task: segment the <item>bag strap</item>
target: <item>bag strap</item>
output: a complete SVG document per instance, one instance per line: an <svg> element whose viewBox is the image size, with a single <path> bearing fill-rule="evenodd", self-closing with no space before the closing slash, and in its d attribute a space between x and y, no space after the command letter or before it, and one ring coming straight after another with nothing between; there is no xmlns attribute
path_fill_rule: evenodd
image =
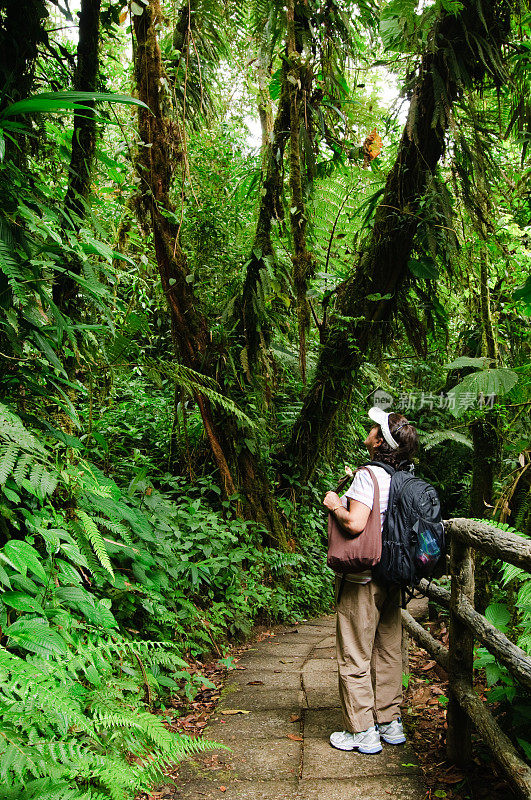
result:
<svg viewBox="0 0 531 800"><path fill-rule="evenodd" d="M359 468L361 469L365 468L369 473L372 479L374 487L374 492L373 505L371 511L371 515L375 508L377 509L378 519L380 518L380 502L379 504L380 494L378 481L373 471L366 465L366 466Z"/></svg>
<svg viewBox="0 0 531 800"><path fill-rule="evenodd" d="M380 467L384 469L388 474L392 476L396 471L392 466L378 461L371 461L365 466L369 466L371 465Z"/></svg>

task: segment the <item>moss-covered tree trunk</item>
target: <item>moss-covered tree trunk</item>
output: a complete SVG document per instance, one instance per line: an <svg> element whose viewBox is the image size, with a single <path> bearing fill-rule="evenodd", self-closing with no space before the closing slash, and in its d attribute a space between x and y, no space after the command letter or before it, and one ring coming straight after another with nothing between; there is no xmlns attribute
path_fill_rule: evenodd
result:
<svg viewBox="0 0 531 800"><path fill-rule="evenodd" d="M74 114L74 123L71 152L69 182L65 200L65 210L83 219L85 211L85 204L90 192L90 186L97 135L94 105L90 100L82 104L92 110L76 110ZM77 48L77 61L73 87L74 91L96 92L97 87L99 64L98 52L99 48L99 31L101 0L82 0L79 18L79 38Z"/></svg>
<svg viewBox="0 0 531 800"><path fill-rule="evenodd" d="M319 459L339 408L348 400L361 363L370 355L372 346L388 339L399 296L407 289L409 278L408 262L419 220L419 203L445 147L445 135L450 119L452 104L462 90L462 76L467 74L471 83L480 84L487 69L497 70L499 49L509 30L510 4L481 4L468 0L459 15L442 14L427 53L422 60L412 94L408 116L394 165L387 179L383 199L376 212L372 231L368 235L353 273L338 289L335 310L324 338L314 379L306 395L300 415L294 426L289 444L281 455L281 473L297 471L304 482L310 478ZM493 55L487 67L485 50L476 49L478 38L485 38ZM368 295L391 295L390 299L368 300ZM456 58L460 68L452 71Z"/></svg>
<svg viewBox="0 0 531 800"><path fill-rule="evenodd" d="M150 0L144 7L142 13L133 15L136 40L135 61L135 77L139 99L148 106L138 111L140 142L137 160L138 169L145 189L142 199L152 226L157 264L163 289L170 309L172 337L176 352L182 363L198 372L210 338L207 321L201 313L188 278L189 274L185 256L180 245L177 224L168 216L175 210L169 195L175 166L182 161L182 138L179 126L171 117L165 105L168 101L164 88L165 75L157 34L157 26L163 20L159 0ZM195 396L212 453L219 470L224 491L229 495L235 492L234 482L220 442L209 401L199 392Z"/></svg>
<svg viewBox="0 0 531 800"><path fill-rule="evenodd" d="M265 181L270 154L270 149L273 142L273 134L274 118L269 86L271 78L272 56L272 49L271 42L274 11L272 6L268 11L263 29L258 33L258 45L257 52L256 73L258 88L258 111L261 128L261 160L263 177Z"/></svg>
<svg viewBox="0 0 531 800"><path fill-rule="evenodd" d="M158 268L170 311L172 336L175 352L181 363L199 372L208 374L210 359L209 347L211 340L209 326L190 282L186 258L181 246L170 192L176 166L183 162L182 131L173 114L164 88L166 81L157 34L157 27L162 18L159 0L149 0L142 13L133 15L136 41L135 60L135 76L139 98L148 107L138 109L140 142L137 165L145 190L141 200L152 227ZM197 390L194 395L199 408L208 442L220 474L224 495L233 495L238 487L245 497L246 515L263 524L268 531L270 540L285 548L285 535L267 476L258 457L249 451L233 419L218 411L216 423L209 400Z"/></svg>
<svg viewBox="0 0 531 800"><path fill-rule="evenodd" d="M498 431L498 421L497 414L490 409L484 416L473 421L469 427L473 443L472 470L472 478L469 505L469 513L471 517L479 519L492 516L494 493L494 480L500 464L501 452L501 441ZM475 558L476 587L475 598L475 607L480 613L484 613L491 597L490 586L495 577L498 570L492 558L476 553Z"/></svg>
<svg viewBox="0 0 531 800"><path fill-rule="evenodd" d="M474 159L475 193L474 203L469 205L469 210L480 241L479 254L479 290L477 300L479 312L478 321L481 333L481 355L492 360L492 366L496 367L498 362L498 349L492 314L489 284L490 261L487 243L490 229L492 229L492 214L485 159L481 149L477 128L475 128L476 145L473 155ZM472 421L469 427L473 443L472 476L469 503L469 512L471 517L480 519L491 516L494 503L494 481L500 466L501 452L501 442L498 413L486 408L482 416ZM498 569L493 559L480 553L475 553L476 590L475 595L475 607L480 613L484 613L491 596L490 588Z"/></svg>

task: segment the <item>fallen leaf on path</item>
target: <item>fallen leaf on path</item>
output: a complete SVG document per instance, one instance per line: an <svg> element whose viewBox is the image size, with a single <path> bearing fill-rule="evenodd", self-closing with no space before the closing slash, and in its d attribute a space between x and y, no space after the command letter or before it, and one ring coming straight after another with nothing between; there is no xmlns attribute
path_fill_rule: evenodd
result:
<svg viewBox="0 0 531 800"><path fill-rule="evenodd" d="M221 792L225 792L227 788L228 787L222 786L220 786L219 789Z"/></svg>
<svg viewBox="0 0 531 800"><path fill-rule="evenodd" d="M251 681L247 682L247 685L264 685L264 682L260 680L253 680L255 681Z"/></svg>
<svg viewBox="0 0 531 800"><path fill-rule="evenodd" d="M287 738L294 741L303 741L303 737L299 735L289 733L291 734L287 734Z"/></svg>
<svg viewBox="0 0 531 800"><path fill-rule="evenodd" d="M441 782L447 784L454 784L463 781L465 778L464 774L458 773L448 775L444 776L439 776L438 779Z"/></svg>
<svg viewBox="0 0 531 800"><path fill-rule="evenodd" d="M220 713L224 715L229 715L246 714L250 714L251 712L247 710L235 709L227 709L225 710L220 710L219 714Z"/></svg>
<svg viewBox="0 0 531 800"><path fill-rule="evenodd" d="M295 722L300 720L301 719L300 715L296 714L292 714L290 717L290 722Z"/></svg>
<svg viewBox="0 0 531 800"><path fill-rule="evenodd" d="M430 698L431 693L429 687L423 686L415 692L412 698L412 702L414 706L424 705Z"/></svg>

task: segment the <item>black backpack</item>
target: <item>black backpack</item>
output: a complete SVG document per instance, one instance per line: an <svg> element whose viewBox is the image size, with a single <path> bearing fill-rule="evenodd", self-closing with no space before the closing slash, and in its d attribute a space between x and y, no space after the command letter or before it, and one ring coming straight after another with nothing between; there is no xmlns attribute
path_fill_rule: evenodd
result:
<svg viewBox="0 0 531 800"><path fill-rule="evenodd" d="M422 579L432 577L435 567L445 557L445 537L439 498L433 486L408 471L395 469L387 464L375 461L369 463L384 469L391 477L388 506L382 532L382 554L380 562L372 568L373 577L384 583L397 585L404 589L408 586L415 586Z"/></svg>

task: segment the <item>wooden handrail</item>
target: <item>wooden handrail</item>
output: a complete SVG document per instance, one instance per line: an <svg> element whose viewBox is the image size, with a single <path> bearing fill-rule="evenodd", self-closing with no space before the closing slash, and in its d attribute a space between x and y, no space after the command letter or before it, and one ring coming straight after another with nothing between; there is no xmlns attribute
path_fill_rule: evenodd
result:
<svg viewBox="0 0 531 800"><path fill-rule="evenodd" d="M511 641L474 608L474 578L472 550L477 549L495 558L515 565L531 572L531 541L515 534L497 529L493 524L462 518L445 520L445 530L451 545L451 591L422 580L418 588L442 606L450 609L450 624L449 649L445 647L411 617L407 611L402 611L403 626L424 649L449 673L449 689L447 751L450 760L464 765L472 757L470 723L473 723L520 796L526 800L531 800L531 769L519 756L516 750L475 691L473 684L473 656L474 638L481 642L526 688L531 688L531 657Z"/></svg>
<svg viewBox="0 0 531 800"><path fill-rule="evenodd" d="M461 597L455 611L461 622L465 623L480 642L505 666L514 674L521 684L531 689L531 659L526 652L517 646L482 615L476 611L468 600ZM442 606L448 608L450 604L450 592L423 579L419 585L419 589ZM432 649L425 647L428 652L433 655ZM427 636L427 632L422 629Z"/></svg>
<svg viewBox="0 0 531 800"><path fill-rule="evenodd" d="M447 671L449 667L449 658L448 649L423 628L411 615L407 610L402 609L402 622L404 627L427 652Z"/></svg>
<svg viewBox="0 0 531 800"><path fill-rule="evenodd" d="M468 600L460 598L455 612L461 621L465 623L474 634L475 638L479 640L498 660L511 671L521 684L531 689L531 658L524 651L511 641L482 615L477 612Z"/></svg>
<svg viewBox="0 0 531 800"><path fill-rule="evenodd" d="M495 755L498 762L502 767L521 796L527 799L531 796L531 769L518 755L514 747L508 738L501 730L499 726L476 693L465 681L458 679L453 686L453 691L462 707L465 711Z"/></svg>
<svg viewBox="0 0 531 800"><path fill-rule="evenodd" d="M510 532L503 531L488 523L464 518L454 518L444 521L446 535L452 539L456 537L465 544L481 551L492 557L507 562L531 572L531 539L526 539Z"/></svg>

